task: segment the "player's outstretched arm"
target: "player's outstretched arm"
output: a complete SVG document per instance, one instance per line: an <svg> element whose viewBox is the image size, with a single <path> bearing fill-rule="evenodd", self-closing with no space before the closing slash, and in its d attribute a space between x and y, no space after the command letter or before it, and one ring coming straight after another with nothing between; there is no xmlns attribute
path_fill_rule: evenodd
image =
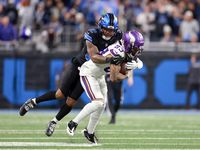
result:
<svg viewBox="0 0 200 150"><path fill-rule="evenodd" d="M111 58L107 58L103 56L99 55L99 51L97 47L89 41L87 40L86 39L87 50L91 60L95 63L103 64L105 63L109 63L118 65L119 64L123 61L123 57L117 55Z"/></svg>
<svg viewBox="0 0 200 150"><path fill-rule="evenodd" d="M121 61L122 63L124 58L119 55L116 55L112 57L107 57L106 60L107 63L109 63L117 65L121 63Z"/></svg>
<svg viewBox="0 0 200 150"><path fill-rule="evenodd" d="M100 55L99 56L99 51L97 47L93 44L87 40L86 39L87 50L91 60L95 63L103 64L106 63L106 58Z"/></svg>

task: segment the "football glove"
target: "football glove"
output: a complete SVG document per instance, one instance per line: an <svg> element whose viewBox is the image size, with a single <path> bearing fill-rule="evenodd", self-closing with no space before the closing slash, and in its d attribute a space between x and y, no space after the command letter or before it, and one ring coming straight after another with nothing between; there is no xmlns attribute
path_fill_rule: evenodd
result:
<svg viewBox="0 0 200 150"><path fill-rule="evenodd" d="M137 68L138 66L137 62L134 60L130 61L132 62L127 62L126 68L129 70L133 70Z"/></svg>
<svg viewBox="0 0 200 150"><path fill-rule="evenodd" d="M109 63L117 65L121 63L122 62L124 58L117 54L118 55L116 55L113 57L108 57L106 58L106 62Z"/></svg>
<svg viewBox="0 0 200 150"><path fill-rule="evenodd" d="M143 66L143 62L138 58L137 57L137 61L138 67L135 69L141 69Z"/></svg>
<svg viewBox="0 0 200 150"><path fill-rule="evenodd" d="M136 61L134 60L130 61L132 62L127 62L127 67L126 65L127 69L132 70L137 69L141 69L143 67L143 63L138 57Z"/></svg>

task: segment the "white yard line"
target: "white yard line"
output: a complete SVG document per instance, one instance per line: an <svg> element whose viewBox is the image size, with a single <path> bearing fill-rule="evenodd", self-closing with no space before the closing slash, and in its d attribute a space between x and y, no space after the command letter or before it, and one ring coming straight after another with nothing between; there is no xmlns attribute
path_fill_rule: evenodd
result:
<svg viewBox="0 0 200 150"><path fill-rule="evenodd" d="M133 135L140 134L144 134L142 135L149 134L164 134L162 133L167 134L196 134L196 135L200 134L200 130L118 130L119 132L117 133L124 133L128 132L130 134L135 134ZM2 134L7 134L5 135L12 134L10 135L14 134L18 134L22 135L27 134L32 134L36 135L39 134L43 134L44 130L0 130L1 135ZM98 130L98 132L104 135L104 134L108 135L109 134L117 134L116 131L117 130ZM57 129L56 132L57 133L61 135L62 133L62 135L66 134L66 130L61 130ZM76 134L81 134L80 131L82 130L78 130L77 129Z"/></svg>
<svg viewBox="0 0 200 150"><path fill-rule="evenodd" d="M187 134L185 135L189 134L198 135L200 134L200 132L196 133L198 132L194 133L196 132L192 133L193 132L187 132L179 133L175 132L171 133L172 132L168 133L160 133L162 132L158 133L154 133L142 132L144 133L137 132L133 132L135 133L130 133L128 134L137 135L147 135L151 134L156 135L163 135L163 134L167 135L171 134L169 135L176 134ZM41 135L45 133L42 132L0 132L3 136L3 134L10 135L14 135L12 134L16 135L14 134L22 135L24 136L28 134L35 135ZM106 133L108 132L102 132L99 134L104 135L110 135L117 134L115 135L119 134L118 135L123 133L124 132L119 133L113 132ZM67 135L68 137L67 133L63 132L57 132L53 134L57 134L62 135ZM82 134L80 133L75 133L78 134Z"/></svg>
<svg viewBox="0 0 200 150"><path fill-rule="evenodd" d="M182 149L153 149L149 148L137 149L128 148L124 149L116 149L119 150L184 150ZM95 147L95 150L117 150L112 148L100 149L96 149ZM14 150L12 149L0 149L3 150ZM50 150L59 150L57 149L47 149ZM84 150L82 149L72 149L75 150ZM21 149L13 149L16 150L23 150ZM73 150L71 149L63 149L66 150ZM25 150L31 150L29 149L22 149ZM30 149L33 150L39 150L37 149ZM192 150L190 149L183 149L186 150ZM194 150L200 150L198 149L191 149Z"/></svg>
<svg viewBox="0 0 200 150"><path fill-rule="evenodd" d="M80 147L88 147L95 146L97 145L87 144L80 144L76 143L78 144L67 143L63 143L49 142L0 142L0 146L58 146L73 147L75 146ZM99 143L97 146L101 146Z"/></svg>
<svg viewBox="0 0 200 150"><path fill-rule="evenodd" d="M82 143L83 144L77 143L78 144L69 143L65 143L57 142L59 143L53 142L0 142L0 145L1 147L6 146L14 146L12 147L17 146L45 146L49 147L49 146L68 147L90 147L94 146L111 145L174 145L175 146L180 145L178 146L182 145L187 146L187 145L192 146L196 146L200 145L200 143L109 143L97 144L97 145Z"/></svg>
<svg viewBox="0 0 200 150"><path fill-rule="evenodd" d="M117 131L128 132L171 132L169 131L174 132L200 132L200 130L118 130ZM15 132L16 131L24 132L29 131L27 132L33 131L37 131L35 132L40 131L45 131L43 130L0 130L0 132L7 131ZM100 132L104 131L109 132L116 131L116 130L97 130ZM66 130L62 130L56 129L56 131L65 131L66 133ZM81 130L75 130L78 131L83 131Z"/></svg>
<svg viewBox="0 0 200 150"><path fill-rule="evenodd" d="M112 139L119 140L124 140L122 139L131 140L135 140L139 139L137 140L146 139L155 140L153 139L158 140L164 140L171 139L175 140L173 139L178 140L199 140L200 138L150 138L146 137L138 138L128 138L130 137L124 138L119 138L121 137L116 138L112 137L110 138L104 137L106 138L101 138L103 141L103 139L114 140ZM39 138L40 137L32 138L25 137L23 138L0 138L0 140L12 140L21 139L25 140L28 139L26 140L35 139L42 139L40 140L44 139L42 140L49 139L47 140L52 139L56 139L54 140L58 139L62 139L60 140L65 139L84 139L80 137L69 137L65 136L67 137L57 137L59 138L53 137Z"/></svg>

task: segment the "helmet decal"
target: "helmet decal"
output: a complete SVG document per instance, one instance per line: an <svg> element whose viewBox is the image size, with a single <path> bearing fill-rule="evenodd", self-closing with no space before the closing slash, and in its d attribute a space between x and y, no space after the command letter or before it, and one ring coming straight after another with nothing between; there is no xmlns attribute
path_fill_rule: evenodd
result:
<svg viewBox="0 0 200 150"><path fill-rule="evenodd" d="M140 55L142 52L143 51L144 39L141 33L135 30L130 30L132 31L127 31L123 36L123 41L122 39L124 47L126 53L129 55L135 56L136 55Z"/></svg>
<svg viewBox="0 0 200 150"><path fill-rule="evenodd" d="M139 39L140 43L144 43L144 40L142 34L138 32L139 34Z"/></svg>
<svg viewBox="0 0 200 150"><path fill-rule="evenodd" d="M130 38L130 42L132 45L133 47L135 42L135 37L131 34L131 30L129 33Z"/></svg>
<svg viewBox="0 0 200 150"><path fill-rule="evenodd" d="M110 13L107 14L109 14L110 22L110 27L111 25L114 29L114 15Z"/></svg>

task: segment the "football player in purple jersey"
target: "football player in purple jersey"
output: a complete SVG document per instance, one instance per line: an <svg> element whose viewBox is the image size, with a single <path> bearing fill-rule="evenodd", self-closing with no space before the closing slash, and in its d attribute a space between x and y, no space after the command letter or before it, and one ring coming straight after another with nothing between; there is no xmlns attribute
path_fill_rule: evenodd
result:
<svg viewBox="0 0 200 150"><path fill-rule="evenodd" d="M112 82L121 81L128 78L133 69L142 69L143 65L142 61L138 57L143 50L144 40L143 36L138 31L132 30L134 31L129 31L125 33L122 40L116 42L105 49L100 54L105 57L113 57L117 54L124 58L128 57L133 58L127 64L129 71L124 74L120 73L121 66L107 63L108 64L97 64L90 60L86 62L81 66L80 71L80 80L83 87L87 95L91 102L85 105L84 107L76 117L68 123L67 128L67 133L71 136L73 136L76 129L79 123L85 118L90 115L90 119L88 125L86 129L82 130L82 134L87 138L89 142L93 144L97 144L97 139L95 135L94 131L105 108L107 100L107 86L105 80L105 75L110 73L110 78Z"/></svg>

